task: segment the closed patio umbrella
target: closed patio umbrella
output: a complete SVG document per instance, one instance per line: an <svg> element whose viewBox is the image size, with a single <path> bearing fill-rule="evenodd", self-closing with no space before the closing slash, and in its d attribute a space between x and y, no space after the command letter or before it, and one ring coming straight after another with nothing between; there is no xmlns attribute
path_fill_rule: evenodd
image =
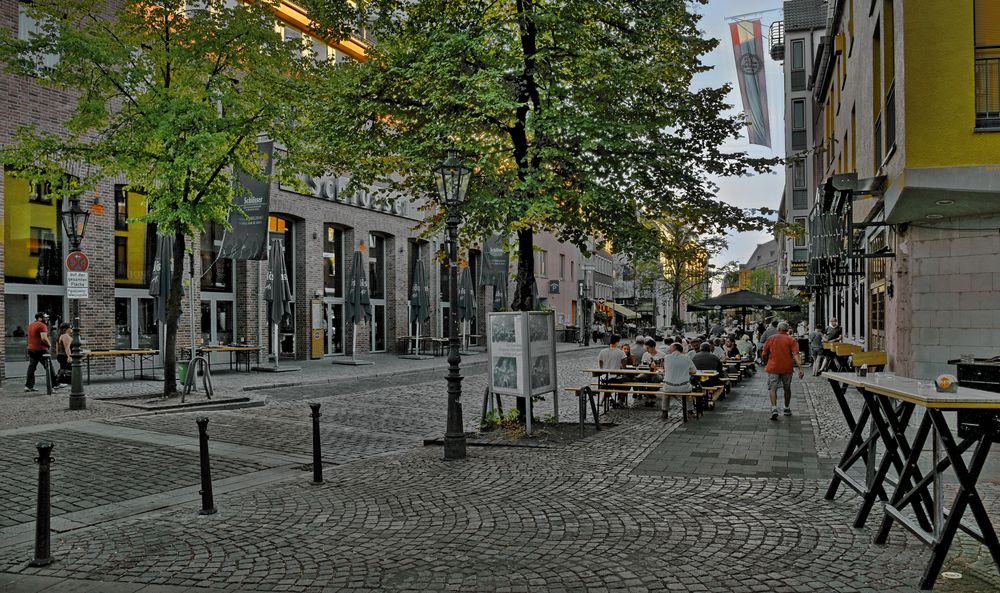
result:
<svg viewBox="0 0 1000 593"><path fill-rule="evenodd" d="M285 253L282 239L276 238L271 241L268 256L268 265L263 297L268 304L268 321L272 325L274 358L276 367L278 366L279 350L279 326L291 316L292 296L285 261Z"/></svg>
<svg viewBox="0 0 1000 593"><path fill-rule="evenodd" d="M174 236L157 235L156 250L150 277L149 294L155 298L155 318L161 325L166 322L166 303L171 287L172 265L171 266L174 241Z"/></svg>
<svg viewBox="0 0 1000 593"><path fill-rule="evenodd" d="M464 348L466 335L471 332L466 330L465 323L473 321L476 316L477 305L476 300L476 290L472 280L471 272L468 266L462 269L458 290L458 313L463 332L462 340Z"/></svg>
<svg viewBox="0 0 1000 593"><path fill-rule="evenodd" d="M358 364L356 357L356 335L357 331L356 324L372 318L372 311L368 281L361 251L355 250L352 265L351 274L348 281L348 288L345 298L345 319L355 327L352 333L352 355L350 364ZM333 361L338 364L342 361Z"/></svg>
<svg viewBox="0 0 1000 593"><path fill-rule="evenodd" d="M493 311L498 312L505 311L507 308L507 287L508 281L505 273L500 279L496 280L496 284L494 284Z"/></svg>
<svg viewBox="0 0 1000 593"><path fill-rule="evenodd" d="M418 258L413 273L409 302L410 306L410 320L411 324L416 322L416 338L415 355L419 356L420 352L419 347L421 324L430 319L430 289L424 264L421 258Z"/></svg>

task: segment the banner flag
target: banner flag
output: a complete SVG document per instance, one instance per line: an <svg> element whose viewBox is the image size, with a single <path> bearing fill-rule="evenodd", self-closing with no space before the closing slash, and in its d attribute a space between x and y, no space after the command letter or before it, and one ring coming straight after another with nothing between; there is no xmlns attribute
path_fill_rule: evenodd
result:
<svg viewBox="0 0 1000 593"><path fill-rule="evenodd" d="M483 247L483 257L480 284L498 286L506 282L510 260L510 256L506 249L507 239L497 235L493 235L486 240Z"/></svg>
<svg viewBox="0 0 1000 593"><path fill-rule="evenodd" d="M771 147L770 127L765 72L765 58L761 23L759 19L741 21L730 24L731 33L739 83L745 114L750 123L748 134L750 143L764 146Z"/></svg>
<svg viewBox="0 0 1000 593"><path fill-rule="evenodd" d="M267 260L269 204L272 168L273 142L266 142L258 145L258 150L265 159L263 170L264 180L257 179L242 171L237 171L237 182L234 190L233 207L228 218L231 228L224 235L218 258L230 258L234 260Z"/></svg>

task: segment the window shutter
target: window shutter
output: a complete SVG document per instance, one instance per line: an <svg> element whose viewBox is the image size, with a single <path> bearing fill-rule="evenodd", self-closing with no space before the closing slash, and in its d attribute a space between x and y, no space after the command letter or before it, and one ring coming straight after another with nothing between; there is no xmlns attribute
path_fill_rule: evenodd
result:
<svg viewBox="0 0 1000 593"><path fill-rule="evenodd" d="M1000 46L1000 3L995 0L975 0L975 42L977 47L988 46Z"/></svg>

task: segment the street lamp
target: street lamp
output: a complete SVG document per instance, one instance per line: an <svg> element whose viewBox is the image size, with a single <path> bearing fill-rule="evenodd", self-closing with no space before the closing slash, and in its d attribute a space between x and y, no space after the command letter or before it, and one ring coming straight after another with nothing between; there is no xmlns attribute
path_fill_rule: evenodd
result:
<svg viewBox="0 0 1000 593"><path fill-rule="evenodd" d="M595 269L592 264L583 264L581 268L584 276L582 293L583 299L584 321L582 329L584 333L584 346L590 346L590 330L594 314L591 310L591 301L594 294L594 277L593 273Z"/></svg>
<svg viewBox="0 0 1000 593"><path fill-rule="evenodd" d="M80 336L79 309L79 299L71 298L71 315L73 319L73 336L71 344L71 387L69 399L69 410L86 410L86 398L83 387L82 378L82 360ZM89 218L89 211L81 208L79 195L73 195L70 199L70 207L61 211L62 222L70 244L70 252L79 252Z"/></svg>
<svg viewBox="0 0 1000 593"><path fill-rule="evenodd" d="M447 379L448 406L446 432L444 440L444 456L446 460L462 459L466 458L466 441L462 416L461 399L460 349L458 311L458 238L459 210L464 201L470 178L471 171L464 164L457 150L449 150L447 158L434 171L440 202L446 209L446 235L449 271L449 354L448 358L449 368Z"/></svg>

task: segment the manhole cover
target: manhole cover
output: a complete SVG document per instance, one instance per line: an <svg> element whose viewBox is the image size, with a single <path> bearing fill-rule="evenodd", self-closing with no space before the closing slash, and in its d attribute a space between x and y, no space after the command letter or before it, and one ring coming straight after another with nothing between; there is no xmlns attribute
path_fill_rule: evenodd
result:
<svg viewBox="0 0 1000 593"><path fill-rule="evenodd" d="M951 579L953 580L962 578L962 574L959 572L950 571L941 573L941 577L947 579Z"/></svg>

